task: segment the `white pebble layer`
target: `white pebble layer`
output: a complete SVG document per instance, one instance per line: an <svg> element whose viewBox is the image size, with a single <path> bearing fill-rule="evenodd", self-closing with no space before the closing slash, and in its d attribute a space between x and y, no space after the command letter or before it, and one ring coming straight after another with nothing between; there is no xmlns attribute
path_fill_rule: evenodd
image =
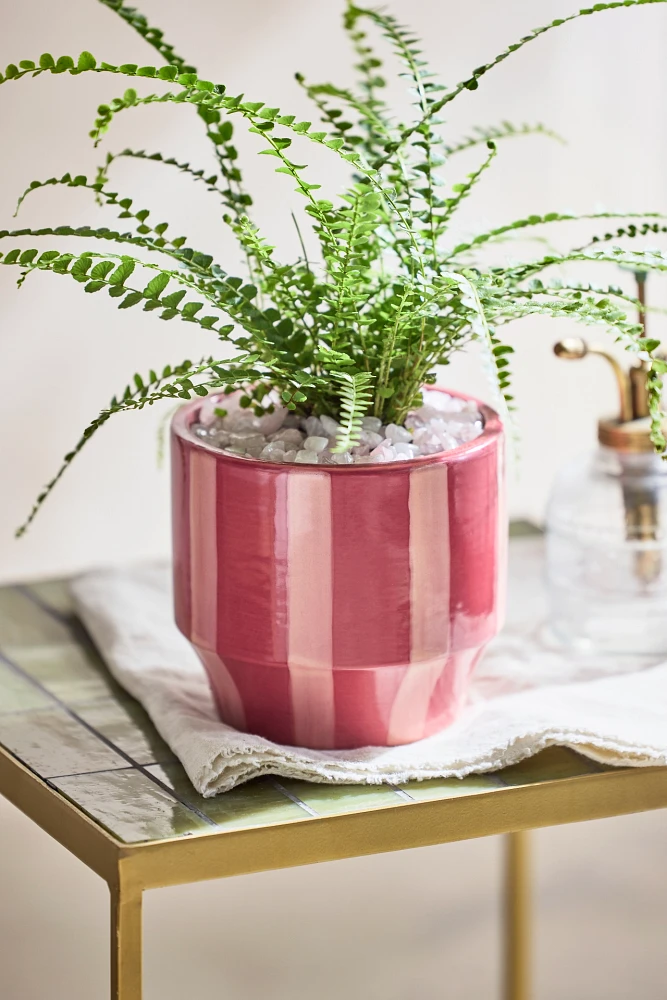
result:
<svg viewBox="0 0 667 1000"><path fill-rule="evenodd" d="M228 396L212 396L202 403L198 422L192 426L192 432L200 439L228 454L277 463L317 464L322 465L379 464L404 461L451 450L477 438L483 431L483 419L475 402L459 399L439 391L423 389L423 407L409 413L404 426L392 424L384 426L378 417L368 416L363 419L360 443L349 451L339 453L335 452L338 423L330 416L299 418L269 397L266 402L274 404L274 412L259 416L239 406L240 393ZM228 412L222 417L216 414L216 409L223 409Z"/></svg>

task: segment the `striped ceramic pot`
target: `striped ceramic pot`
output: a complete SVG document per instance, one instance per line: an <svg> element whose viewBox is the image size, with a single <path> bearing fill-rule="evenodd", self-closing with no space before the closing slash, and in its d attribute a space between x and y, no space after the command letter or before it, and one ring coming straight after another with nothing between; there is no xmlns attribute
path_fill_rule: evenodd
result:
<svg viewBox="0 0 667 1000"><path fill-rule="evenodd" d="M177 624L196 649L207 671L222 721L278 743L324 749L405 744L433 734L453 721L464 699L470 675L485 646L502 625L506 567L503 431L496 413L481 403L485 430L475 441L445 453L387 465L336 466L282 465L232 456L208 446L190 431L201 404L196 401L181 407L172 424L173 518L175 605Z"/></svg>

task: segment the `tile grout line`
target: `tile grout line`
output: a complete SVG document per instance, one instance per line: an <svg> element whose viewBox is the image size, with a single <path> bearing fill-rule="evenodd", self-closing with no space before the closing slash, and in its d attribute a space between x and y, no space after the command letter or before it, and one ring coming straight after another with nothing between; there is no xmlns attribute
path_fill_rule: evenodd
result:
<svg viewBox="0 0 667 1000"><path fill-rule="evenodd" d="M136 762L124 751L97 730L39 682L24 671L0 649L0 661L4 662L8 667L43 693L54 703L90 733L115 752L133 768L141 773L152 783L158 786L172 798L193 813L210 826L219 829L219 825L195 806L188 803L166 784L148 772L144 766Z"/></svg>
<svg viewBox="0 0 667 1000"><path fill-rule="evenodd" d="M387 787L392 789L397 795L400 798L407 802L413 802L417 801L413 796L403 789L393 784L388 784Z"/></svg>
<svg viewBox="0 0 667 1000"><path fill-rule="evenodd" d="M31 591L24 585L17 585L14 589L21 593L24 597L32 602L49 615L72 631L71 620L56 609L51 607L38 596ZM268 781L285 796L296 804L312 817L319 817L319 814L294 794L289 792L280 782L267 775ZM386 786L391 788L399 798L406 802L415 802L414 797L404 790L392 784Z"/></svg>
<svg viewBox="0 0 667 1000"><path fill-rule="evenodd" d="M116 773L122 771L137 770L141 767L149 768L156 766L164 766L173 763L173 761L156 762L146 765L139 765L135 764L114 768L106 768L97 770L81 772L71 772L50 776L49 780L59 780L65 778L81 777L109 773Z"/></svg>
<svg viewBox="0 0 667 1000"><path fill-rule="evenodd" d="M291 801L300 807L312 817L315 818L320 818L320 814L318 813L304 802L295 794L291 792L272 776L268 778L270 784L272 785Z"/></svg>
<svg viewBox="0 0 667 1000"><path fill-rule="evenodd" d="M23 585L18 585L14 589L21 593L24 597L67 628L70 633L72 632L72 621L47 604L40 598ZM284 796L302 809L312 818L318 818L319 814L293 793L289 792L281 783L269 776L265 776L267 781ZM148 776L162 786L161 782L152 775ZM199 812L195 807L187 806L195 811L199 816ZM201 814L206 820L205 814Z"/></svg>
<svg viewBox="0 0 667 1000"><path fill-rule="evenodd" d="M30 590L30 585L20 584L16 584L12 589L34 604L51 617L66 627L71 631L71 625L72 615L69 616L50 605L37 595Z"/></svg>
<svg viewBox="0 0 667 1000"><path fill-rule="evenodd" d="M13 588L20 593L44 612L62 624L72 633L72 621L50 606L21 584ZM267 775L268 782L284 796L302 809L312 818L318 818L319 814L294 794L290 792L280 783ZM217 827L219 826L194 807L182 802L210 823ZM159 780L152 775L147 776L168 791ZM94 729L90 727L95 734L101 737ZM173 795L180 801L180 797ZM1 650L0 656L3 656Z"/></svg>
<svg viewBox="0 0 667 1000"><path fill-rule="evenodd" d="M94 735L116 752L133 767L186 808L192 812L209 825L219 829L219 825L198 808L180 796L164 782L146 770L146 766L140 764L91 725L73 709L68 706L15 664L11 663L1 649L0 656L22 675L26 677L63 709ZM65 616L56 609L50 606L24 585L17 585L13 589L52 618L65 626L74 641L79 645L73 626L73 621L80 625L79 619Z"/></svg>

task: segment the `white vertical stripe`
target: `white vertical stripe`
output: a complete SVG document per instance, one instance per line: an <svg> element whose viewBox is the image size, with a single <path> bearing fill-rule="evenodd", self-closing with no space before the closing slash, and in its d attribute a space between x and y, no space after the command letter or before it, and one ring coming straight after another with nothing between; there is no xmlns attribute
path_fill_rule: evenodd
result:
<svg viewBox="0 0 667 1000"><path fill-rule="evenodd" d="M450 557L449 532L448 471L446 463L411 473L409 501L410 523L410 562L411 662L407 665L393 704L389 722L388 743L392 745L421 738L426 730L432 693L447 663L450 638Z"/></svg>
<svg viewBox="0 0 667 1000"><path fill-rule="evenodd" d="M216 689L221 711L226 722L243 730L246 723L244 707L237 686L219 654L217 632L218 614L217 491L217 464L215 456L202 450L192 449L190 456L189 478L191 605L191 642L196 648Z"/></svg>
<svg viewBox="0 0 667 1000"><path fill-rule="evenodd" d="M328 474L302 472L288 476L287 485L288 551L288 662L294 723L294 739L297 746L333 747L335 731L335 701L334 696L332 619L333 615L331 480Z"/></svg>

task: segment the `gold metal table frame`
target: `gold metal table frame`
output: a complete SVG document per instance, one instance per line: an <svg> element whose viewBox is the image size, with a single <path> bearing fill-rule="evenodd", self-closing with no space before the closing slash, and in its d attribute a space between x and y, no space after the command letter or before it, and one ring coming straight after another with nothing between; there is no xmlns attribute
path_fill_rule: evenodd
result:
<svg viewBox="0 0 667 1000"><path fill-rule="evenodd" d="M111 901L111 1000L142 1000L142 897L145 890L200 881L504 833L508 834L506 848L505 921L505 997L509 1000L528 1000L530 907L527 833L529 829L667 807L667 768L623 769L495 789L486 794L457 795L442 799L408 802L325 817L314 817L268 826L209 833L130 845L120 842L4 751L0 751L0 790L10 801L108 883Z"/></svg>
<svg viewBox="0 0 667 1000"><path fill-rule="evenodd" d="M200 798L140 707L112 681L74 616L64 582L0 589L0 793L108 883L111 903L111 1000L142 1000L142 899L144 890L505 833L505 1000L529 1000L530 911L527 830L667 807L667 768L608 768L566 748L553 747L528 760L492 774L408 783L401 786L333 786L264 777L211 800Z"/></svg>

